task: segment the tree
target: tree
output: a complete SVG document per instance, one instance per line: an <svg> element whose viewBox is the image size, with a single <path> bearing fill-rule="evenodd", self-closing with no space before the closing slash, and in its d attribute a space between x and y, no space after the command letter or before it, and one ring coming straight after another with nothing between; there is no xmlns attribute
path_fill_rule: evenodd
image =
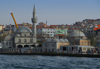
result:
<svg viewBox="0 0 100 69"><path fill-rule="evenodd" d="M4 40L3 39L7 36L4 35L2 36L0 36L0 42Z"/></svg>
<svg viewBox="0 0 100 69"><path fill-rule="evenodd" d="M96 41L94 38L95 37L89 37L89 38L91 41L91 45L94 46L95 46L97 42Z"/></svg>

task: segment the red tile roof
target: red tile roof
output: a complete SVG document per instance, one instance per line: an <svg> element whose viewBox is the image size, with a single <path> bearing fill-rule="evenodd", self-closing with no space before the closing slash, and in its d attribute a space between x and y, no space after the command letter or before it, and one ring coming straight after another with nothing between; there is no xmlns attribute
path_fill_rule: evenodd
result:
<svg viewBox="0 0 100 69"><path fill-rule="evenodd" d="M58 35L54 35L57 36L65 36L65 34L56 34Z"/></svg>
<svg viewBox="0 0 100 69"><path fill-rule="evenodd" d="M31 29L34 27L29 27Z"/></svg>
<svg viewBox="0 0 100 69"><path fill-rule="evenodd" d="M53 29L55 28L47 27L35 27L38 28L45 28L49 29Z"/></svg>

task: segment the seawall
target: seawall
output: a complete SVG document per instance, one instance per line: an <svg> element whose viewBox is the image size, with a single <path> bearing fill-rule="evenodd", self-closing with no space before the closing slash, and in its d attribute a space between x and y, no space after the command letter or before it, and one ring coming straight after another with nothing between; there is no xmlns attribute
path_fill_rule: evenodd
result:
<svg viewBox="0 0 100 69"><path fill-rule="evenodd" d="M100 54L71 54L59 53L0 53L0 55L36 55L49 56L64 56L77 57L87 57L96 58L100 58Z"/></svg>

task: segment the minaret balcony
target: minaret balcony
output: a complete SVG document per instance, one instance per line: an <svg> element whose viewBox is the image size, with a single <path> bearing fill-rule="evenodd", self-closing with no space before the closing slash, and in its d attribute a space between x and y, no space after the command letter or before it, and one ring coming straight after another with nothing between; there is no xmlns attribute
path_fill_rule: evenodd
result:
<svg viewBox="0 0 100 69"><path fill-rule="evenodd" d="M31 21L32 19L32 23L37 23L37 18L32 18Z"/></svg>

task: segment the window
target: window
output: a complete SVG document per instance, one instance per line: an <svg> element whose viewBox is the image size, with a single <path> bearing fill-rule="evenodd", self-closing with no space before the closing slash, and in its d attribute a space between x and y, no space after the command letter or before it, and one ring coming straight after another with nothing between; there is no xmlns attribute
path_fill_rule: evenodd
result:
<svg viewBox="0 0 100 69"><path fill-rule="evenodd" d="M6 42L6 45L8 45L8 42Z"/></svg>
<svg viewBox="0 0 100 69"><path fill-rule="evenodd" d="M25 39L25 42L27 42L27 39Z"/></svg>
<svg viewBox="0 0 100 69"><path fill-rule="evenodd" d="M84 48L83 46L83 50L86 50L85 46Z"/></svg>
<svg viewBox="0 0 100 69"><path fill-rule="evenodd" d="M21 41L21 39L19 39L19 44Z"/></svg>
<svg viewBox="0 0 100 69"><path fill-rule="evenodd" d="M47 48L45 50L47 53Z"/></svg>
<svg viewBox="0 0 100 69"><path fill-rule="evenodd" d="M88 47L90 43L88 41Z"/></svg>
<svg viewBox="0 0 100 69"><path fill-rule="evenodd" d="M30 42L32 42L32 39L30 39Z"/></svg>
<svg viewBox="0 0 100 69"><path fill-rule="evenodd" d="M54 52L54 49L52 49L52 52Z"/></svg>
<svg viewBox="0 0 100 69"><path fill-rule="evenodd" d="M11 42L9 42L9 45L11 45Z"/></svg>
<svg viewBox="0 0 100 69"><path fill-rule="evenodd" d="M86 46L86 42L85 40L85 44Z"/></svg>
<svg viewBox="0 0 100 69"><path fill-rule="evenodd" d="M66 47L63 47L63 51L66 51Z"/></svg>
<svg viewBox="0 0 100 69"><path fill-rule="evenodd" d="M29 34L32 35L32 33Z"/></svg>
<svg viewBox="0 0 100 69"><path fill-rule="evenodd" d="M83 41L82 44L83 46Z"/></svg>
<svg viewBox="0 0 100 69"><path fill-rule="evenodd" d="M54 47L54 45L51 46Z"/></svg>
<svg viewBox="0 0 100 69"><path fill-rule="evenodd" d="M90 50L90 48L87 48L87 50Z"/></svg>
<svg viewBox="0 0 100 69"><path fill-rule="evenodd" d="M98 26L94 26L97 28L98 28Z"/></svg>
<svg viewBox="0 0 100 69"><path fill-rule="evenodd" d="M57 33L62 33L59 31L57 31Z"/></svg>
<svg viewBox="0 0 100 69"><path fill-rule="evenodd" d="M47 47L47 45L44 46Z"/></svg>

